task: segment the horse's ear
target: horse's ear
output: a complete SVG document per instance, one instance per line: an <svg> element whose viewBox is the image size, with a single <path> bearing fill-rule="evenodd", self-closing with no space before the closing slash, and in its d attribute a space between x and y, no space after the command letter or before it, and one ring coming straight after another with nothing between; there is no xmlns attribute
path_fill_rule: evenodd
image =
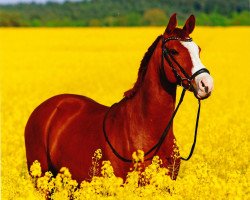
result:
<svg viewBox="0 0 250 200"><path fill-rule="evenodd" d="M165 33L170 34L173 32L177 25L176 13L175 13L171 16L166 29L165 32Z"/></svg>
<svg viewBox="0 0 250 200"><path fill-rule="evenodd" d="M192 33L195 27L195 16L193 15L191 15L187 20L183 28L183 29L188 35Z"/></svg>

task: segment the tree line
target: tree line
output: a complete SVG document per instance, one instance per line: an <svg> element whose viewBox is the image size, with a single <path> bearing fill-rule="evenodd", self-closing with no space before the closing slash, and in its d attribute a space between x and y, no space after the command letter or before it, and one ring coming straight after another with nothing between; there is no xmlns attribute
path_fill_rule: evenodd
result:
<svg viewBox="0 0 250 200"><path fill-rule="evenodd" d="M178 19L182 22L191 14L195 14L197 19L197 24L205 26L218 26L241 25L250 25L250 19L249 4L248 0L174 0L176 1L167 0L86 0L80 1L66 1L63 3L56 3L50 2L43 4L32 3L28 4L23 3L11 5L0 5L0 26L17 26L32 27L47 26L51 27L60 26L149 26L147 25L155 26L166 25L169 16L174 12L178 13Z"/></svg>

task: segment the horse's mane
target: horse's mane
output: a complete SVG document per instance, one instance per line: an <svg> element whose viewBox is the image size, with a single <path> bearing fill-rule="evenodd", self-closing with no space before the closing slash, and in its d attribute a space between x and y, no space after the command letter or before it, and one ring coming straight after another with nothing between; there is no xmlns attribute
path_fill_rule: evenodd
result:
<svg viewBox="0 0 250 200"><path fill-rule="evenodd" d="M153 53L160 39L161 39L162 35L159 35L156 39L148 49L143 58L141 62L140 67L138 72L138 76L137 80L134 85L133 88L125 92L124 95L125 98L130 98L134 96L135 95L137 91L140 87L144 79L148 66L148 64Z"/></svg>

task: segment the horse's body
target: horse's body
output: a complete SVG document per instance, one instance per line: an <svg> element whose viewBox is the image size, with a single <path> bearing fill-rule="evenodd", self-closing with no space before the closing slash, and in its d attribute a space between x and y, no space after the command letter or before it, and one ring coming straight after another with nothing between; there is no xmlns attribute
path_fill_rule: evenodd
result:
<svg viewBox="0 0 250 200"><path fill-rule="evenodd" d="M156 39L145 55L140 67L138 79L134 87L125 93L125 97L111 108L100 104L86 97L77 95L65 94L56 96L49 99L36 108L30 117L25 129L25 138L27 161L29 168L33 161L38 160L41 164L43 172L50 170L55 173L59 171L62 166L67 167L78 182L90 178L89 174L91 166L91 159L95 151L100 148L102 150L103 160L110 160L114 169L116 175L124 178L131 167L131 163L124 162L115 155L104 137L103 128L104 117L108 111L105 127L110 142L119 154L126 158L131 158L131 154L136 150L140 149L146 152L157 143L174 110L176 93L177 79L168 65L164 60L164 71L168 81L164 81L159 69L162 65L162 47L161 36ZM163 166L170 168L175 162L175 170L171 172L173 180L177 176L180 163L180 158L174 159L175 138L171 126L166 138L157 154L163 159ZM183 58L178 60L189 74L193 74L192 69L192 58L188 57L189 53L186 49L186 54L183 54ZM174 34L180 37L182 32L177 30L173 15L166 30L164 36L171 36ZM212 86L206 86L210 88L205 94L197 92L202 98L208 96L212 90ZM195 23L189 20L186 24L186 34L190 34L190 23ZM176 48L181 51L183 47L176 45L177 41L171 41ZM199 85L194 82L194 87L199 89ZM150 161L146 161L144 165L148 165ZM203 79L203 84L207 82Z"/></svg>
<svg viewBox="0 0 250 200"><path fill-rule="evenodd" d="M105 140L102 130L104 116L108 110L108 107L99 104L90 99L83 96L65 94L53 97L42 104L33 112L27 125L26 132L26 144L27 150L30 148L35 150L27 152L27 160L32 162L28 163L29 167L34 160L40 160L43 171L50 170L56 172L63 166L68 167L78 181L89 178L89 174L91 165L91 159L96 149L101 148L104 160L111 160L116 175L125 178L126 173L132 165L129 163L125 163L117 158L113 153ZM162 108L166 111L162 116L155 113L149 113L145 103L138 106L137 100L133 101L133 99L123 100L110 111L108 119L106 123L110 140L117 150L125 157L130 158L132 153L138 149L146 151L156 143L164 129L170 115L169 110L173 110L174 105L174 101L163 108L159 106L159 112ZM164 162L168 167L171 163L171 158L173 143L173 133L172 129L159 155L168 159ZM159 133L152 136L146 133L149 131ZM145 115L142 112L144 109Z"/></svg>

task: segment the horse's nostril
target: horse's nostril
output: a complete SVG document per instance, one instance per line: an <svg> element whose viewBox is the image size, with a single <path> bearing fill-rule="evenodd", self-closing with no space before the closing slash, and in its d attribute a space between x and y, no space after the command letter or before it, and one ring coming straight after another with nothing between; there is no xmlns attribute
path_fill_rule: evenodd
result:
<svg viewBox="0 0 250 200"><path fill-rule="evenodd" d="M206 93L208 93L209 87L205 85L206 84L202 81L201 80L201 85L204 89Z"/></svg>
<svg viewBox="0 0 250 200"><path fill-rule="evenodd" d="M208 93L208 86L205 86L205 92Z"/></svg>
<svg viewBox="0 0 250 200"><path fill-rule="evenodd" d="M202 87L205 87L205 85L203 81L201 81Z"/></svg>

